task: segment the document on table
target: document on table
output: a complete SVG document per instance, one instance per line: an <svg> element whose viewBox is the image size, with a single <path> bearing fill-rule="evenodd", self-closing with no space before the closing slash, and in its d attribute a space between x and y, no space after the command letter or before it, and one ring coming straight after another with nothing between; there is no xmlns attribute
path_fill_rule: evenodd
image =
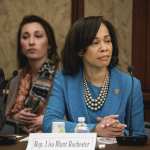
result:
<svg viewBox="0 0 150 150"><path fill-rule="evenodd" d="M113 144L117 143L116 138L100 137L97 137L97 143L108 144ZM28 140L28 138L30 137L26 137L24 138L18 141L23 142L29 141Z"/></svg>

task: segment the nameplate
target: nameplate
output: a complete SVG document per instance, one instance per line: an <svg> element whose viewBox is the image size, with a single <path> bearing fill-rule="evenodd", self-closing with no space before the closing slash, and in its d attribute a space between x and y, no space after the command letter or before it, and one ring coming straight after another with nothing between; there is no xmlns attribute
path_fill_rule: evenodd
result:
<svg viewBox="0 0 150 150"><path fill-rule="evenodd" d="M26 150L95 150L96 142L96 133L31 133L29 136L29 138L27 148Z"/></svg>

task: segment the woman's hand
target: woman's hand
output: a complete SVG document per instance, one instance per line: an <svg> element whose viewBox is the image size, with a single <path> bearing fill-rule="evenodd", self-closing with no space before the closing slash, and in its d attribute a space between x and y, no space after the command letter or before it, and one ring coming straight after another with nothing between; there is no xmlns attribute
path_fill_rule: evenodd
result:
<svg viewBox="0 0 150 150"><path fill-rule="evenodd" d="M31 108L25 108L23 109L14 115L13 118L15 120L22 124L31 124L34 118L38 116L37 115L32 113L31 112Z"/></svg>
<svg viewBox="0 0 150 150"><path fill-rule="evenodd" d="M27 128L29 128L29 132L35 132L42 129L41 128L43 121L43 117L45 116L42 115L40 115L34 118L33 119L31 125Z"/></svg>
<svg viewBox="0 0 150 150"><path fill-rule="evenodd" d="M111 116L107 116L103 118L99 118L98 116L97 120L100 121L96 126L95 130L99 136L110 137L115 137L123 135L123 131L126 126L125 124L120 123L118 119L118 115L109 115Z"/></svg>

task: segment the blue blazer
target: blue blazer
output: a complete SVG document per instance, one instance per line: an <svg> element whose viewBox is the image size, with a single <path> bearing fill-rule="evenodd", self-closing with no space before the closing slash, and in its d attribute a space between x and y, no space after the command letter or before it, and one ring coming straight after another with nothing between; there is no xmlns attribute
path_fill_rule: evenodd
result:
<svg viewBox="0 0 150 150"><path fill-rule="evenodd" d="M83 116L86 118L86 122L91 130L96 126L96 120L91 119L89 114L89 110L86 106L84 99L83 92L83 71L81 70L76 76L65 75L61 72L56 74L54 79L53 86L46 110L45 111L43 123L43 132L51 132L52 121L61 120L65 121L65 126L66 132L73 132L77 122L78 116ZM131 94L132 78L127 74L121 71L116 68L110 70L110 82L108 94L106 101L103 107L99 111L91 113L95 118L99 116L105 116L114 114L118 114L120 122L127 124L128 117L128 111L129 109L128 104ZM133 130L133 134L136 135L144 133L144 125L143 104L143 100L140 82L135 77L132 82L134 83L132 97L132 112L130 111L132 118L131 122ZM66 119L63 119L65 115ZM126 134L128 131L126 128Z"/></svg>

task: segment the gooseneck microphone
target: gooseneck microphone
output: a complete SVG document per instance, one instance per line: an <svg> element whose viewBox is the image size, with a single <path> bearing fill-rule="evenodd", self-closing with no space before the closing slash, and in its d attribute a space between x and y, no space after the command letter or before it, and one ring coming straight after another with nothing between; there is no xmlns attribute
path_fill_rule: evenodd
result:
<svg viewBox="0 0 150 150"><path fill-rule="evenodd" d="M5 95L5 100L4 101L6 104L6 100L9 92L9 85L12 79L18 75L18 71L16 70L14 71L13 71L12 75L9 79L5 81L5 86L3 90L3 95Z"/></svg>
<svg viewBox="0 0 150 150"><path fill-rule="evenodd" d="M139 145L143 145L147 143L147 141L148 137L145 135L136 135L138 136L133 135L132 119L132 113L133 97L133 91L134 85L133 72L133 68L134 67L130 66L128 68L129 75L130 73L131 81L131 89L128 101L127 112L127 128L129 132L129 135L122 136L120 137L116 137L117 141L118 144L123 145L134 145L132 146L136 145L134 146Z"/></svg>
<svg viewBox="0 0 150 150"><path fill-rule="evenodd" d="M127 125L129 133L129 136L132 136L133 132L132 125L132 112L133 98L133 89L134 85L133 74L133 67L132 66L128 66L128 71L130 75L131 79L131 89L128 101L127 117Z"/></svg>

